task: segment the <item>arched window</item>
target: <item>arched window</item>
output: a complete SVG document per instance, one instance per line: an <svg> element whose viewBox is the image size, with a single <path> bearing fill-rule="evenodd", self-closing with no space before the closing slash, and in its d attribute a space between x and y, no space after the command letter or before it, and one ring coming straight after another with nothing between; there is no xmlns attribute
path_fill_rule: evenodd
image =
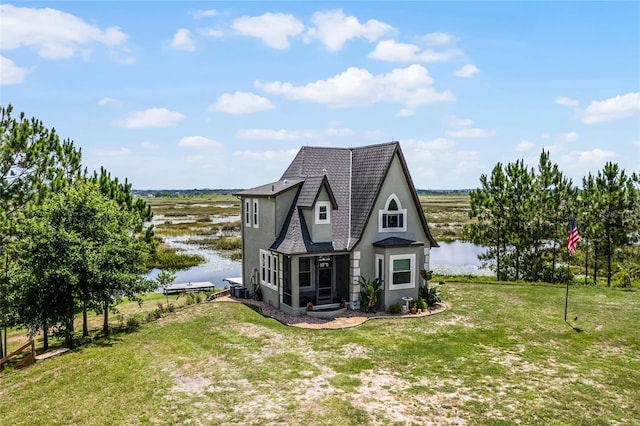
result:
<svg viewBox="0 0 640 426"><path fill-rule="evenodd" d="M406 231L406 209L402 209L402 206L396 194L391 194L388 198L385 204L385 208L383 210L379 210L379 232L402 232Z"/></svg>

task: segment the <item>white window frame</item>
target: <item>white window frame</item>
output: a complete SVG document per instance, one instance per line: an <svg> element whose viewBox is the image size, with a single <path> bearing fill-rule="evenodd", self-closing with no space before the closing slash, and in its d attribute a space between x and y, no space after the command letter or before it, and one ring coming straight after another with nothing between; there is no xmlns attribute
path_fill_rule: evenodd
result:
<svg viewBox="0 0 640 426"><path fill-rule="evenodd" d="M384 255L379 254L375 254L375 278L380 278L380 280L384 282L382 282L382 287L384 290L386 280L384 277Z"/></svg>
<svg viewBox="0 0 640 426"><path fill-rule="evenodd" d="M245 209L244 216L244 223L246 228L248 228L252 226L252 219L251 204L252 204L250 199L245 199L244 205Z"/></svg>
<svg viewBox="0 0 640 426"><path fill-rule="evenodd" d="M253 207L252 216L252 226L255 228L259 228L259 200L257 199L253 199L252 202Z"/></svg>
<svg viewBox="0 0 640 426"><path fill-rule="evenodd" d="M391 290L396 290L414 288L416 284L415 280L416 272L415 268L416 262L416 257L415 253L411 254L389 255L388 278L388 288ZM394 260L405 260L410 259L410 282L401 284L394 284L393 280L394 268Z"/></svg>
<svg viewBox="0 0 640 426"><path fill-rule="evenodd" d="M316 201L315 216L315 224L331 224L331 203L327 201ZM326 211L326 218L321 220L320 216L321 212L321 207L325 207Z"/></svg>
<svg viewBox="0 0 640 426"><path fill-rule="evenodd" d="M378 231L382 233L383 232L406 232L407 228L407 209L403 209L399 199L394 192L388 198L385 203L385 208L380 210L379 211L379 218L378 223L379 227ZM383 220L384 216L391 214L398 214L403 216L402 225L401 227L396 227L392 228L383 226L384 222ZM394 199L398 207L398 210L389 210L389 205Z"/></svg>
<svg viewBox="0 0 640 426"><path fill-rule="evenodd" d="M278 256L277 254L273 254L267 250L260 249L260 284L277 291L278 285L278 273L279 267Z"/></svg>

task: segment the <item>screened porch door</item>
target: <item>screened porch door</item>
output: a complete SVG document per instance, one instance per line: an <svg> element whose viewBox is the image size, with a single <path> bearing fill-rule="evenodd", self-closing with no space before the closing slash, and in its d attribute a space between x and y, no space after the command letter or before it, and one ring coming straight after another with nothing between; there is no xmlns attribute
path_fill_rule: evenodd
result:
<svg viewBox="0 0 640 426"><path fill-rule="evenodd" d="M329 304L333 302L333 260L331 256L321 256L318 260L318 274L317 297L317 305Z"/></svg>

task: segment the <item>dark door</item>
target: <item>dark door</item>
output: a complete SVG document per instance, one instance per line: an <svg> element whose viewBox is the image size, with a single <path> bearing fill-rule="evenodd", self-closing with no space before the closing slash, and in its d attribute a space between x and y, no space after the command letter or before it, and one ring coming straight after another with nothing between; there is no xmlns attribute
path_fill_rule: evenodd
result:
<svg viewBox="0 0 640 426"><path fill-rule="evenodd" d="M318 274L317 297L317 305L332 303L333 299L333 260L331 256L322 256L318 258Z"/></svg>

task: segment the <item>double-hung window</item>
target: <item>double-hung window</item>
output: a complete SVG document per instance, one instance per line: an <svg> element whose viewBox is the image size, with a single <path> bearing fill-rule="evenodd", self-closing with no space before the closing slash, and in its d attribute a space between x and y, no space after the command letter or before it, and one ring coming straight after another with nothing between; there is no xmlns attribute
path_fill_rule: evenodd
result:
<svg viewBox="0 0 640 426"><path fill-rule="evenodd" d="M259 204L258 199L253 199L252 203L253 205L253 222L252 224L254 228L259 228Z"/></svg>
<svg viewBox="0 0 640 426"><path fill-rule="evenodd" d="M316 205L315 224L330 224L330 202L324 201L318 201Z"/></svg>
<svg viewBox="0 0 640 426"><path fill-rule="evenodd" d="M390 261L389 270L390 283L389 288L391 290L411 288L415 288L415 262L416 258L415 254L407 254L405 255L393 255L389 256Z"/></svg>
<svg viewBox="0 0 640 426"><path fill-rule="evenodd" d="M245 219L244 223L246 228L247 227L251 227L252 225L251 203L251 201L247 199L244 203L245 215L244 214Z"/></svg>
<svg viewBox="0 0 640 426"><path fill-rule="evenodd" d="M260 282L264 285L273 289L277 289L278 283L278 256L266 250L260 250Z"/></svg>

